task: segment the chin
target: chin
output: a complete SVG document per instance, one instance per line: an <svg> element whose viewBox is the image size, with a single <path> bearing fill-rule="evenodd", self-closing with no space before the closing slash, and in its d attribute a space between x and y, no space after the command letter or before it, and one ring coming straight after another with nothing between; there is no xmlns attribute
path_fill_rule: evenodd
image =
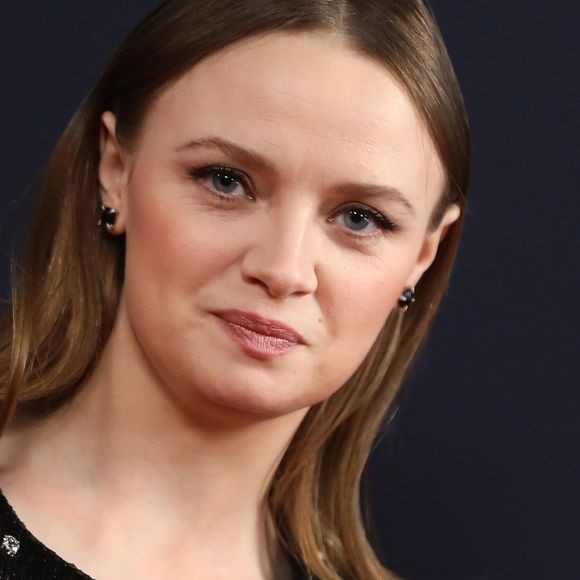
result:
<svg viewBox="0 0 580 580"><path fill-rule="evenodd" d="M211 393L207 393L207 397L214 404L236 414L244 415L251 419L268 420L291 414L301 410L307 409L318 401L304 395L300 396L296 392L290 393L283 393L279 390L269 389L259 389L254 386L245 388L239 384L233 390L230 384L228 390L217 390Z"/></svg>

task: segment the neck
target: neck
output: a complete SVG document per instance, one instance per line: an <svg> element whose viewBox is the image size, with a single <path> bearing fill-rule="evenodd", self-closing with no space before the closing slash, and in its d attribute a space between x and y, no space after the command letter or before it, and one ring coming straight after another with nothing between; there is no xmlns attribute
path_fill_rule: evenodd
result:
<svg viewBox="0 0 580 580"><path fill-rule="evenodd" d="M200 404L205 413L187 412L170 397L130 343L117 340L114 333L94 372L71 403L34 427L31 459L25 462L29 480L42 482L59 490L67 497L82 495L86 504L98 511L112 505L118 506L117 515L143 513L144 505L158 528L183 529L193 541L216 542L221 538L235 538L256 554L272 553L273 539L267 533L265 499L272 476L290 440L307 410L302 410L279 417L266 419L242 415Z"/></svg>

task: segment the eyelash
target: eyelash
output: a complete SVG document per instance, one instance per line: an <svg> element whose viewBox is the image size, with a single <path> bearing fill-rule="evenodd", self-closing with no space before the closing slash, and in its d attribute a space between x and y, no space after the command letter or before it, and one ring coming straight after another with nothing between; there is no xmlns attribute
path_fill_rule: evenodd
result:
<svg viewBox="0 0 580 580"><path fill-rule="evenodd" d="M357 238L373 238L378 232L393 233L399 230L399 225L377 210L364 204L356 203L352 203L339 207L329 221L334 222L340 214L350 211L355 211L374 222L379 231L372 234L357 234L355 230L351 230L346 228L349 233ZM247 199L255 200L254 189L250 179L243 173L231 167L223 165L206 165L191 168L189 172L191 177L196 180L200 180L221 174L230 178L241 185L246 192ZM236 203L240 196L230 195L210 189L213 194L217 196L219 200L228 203Z"/></svg>
<svg viewBox="0 0 580 580"><path fill-rule="evenodd" d="M398 225L378 211L364 204L348 204L345 206L341 206L330 219L330 221L334 222L337 216L350 211L355 212L375 222L376 226L381 230L385 232L394 232L398 230ZM358 237L371 236L371 234L356 234ZM351 230L347 230L355 234L357 230Z"/></svg>
<svg viewBox="0 0 580 580"><path fill-rule="evenodd" d="M245 174L231 167L221 165L217 166L210 165L210 166L195 167L190 170L190 174L194 179L199 180L209 177L221 174L226 176L239 183L249 194L248 199L254 200L253 187L250 181ZM227 202L236 202L238 196L234 196L212 190L209 190L215 195Z"/></svg>

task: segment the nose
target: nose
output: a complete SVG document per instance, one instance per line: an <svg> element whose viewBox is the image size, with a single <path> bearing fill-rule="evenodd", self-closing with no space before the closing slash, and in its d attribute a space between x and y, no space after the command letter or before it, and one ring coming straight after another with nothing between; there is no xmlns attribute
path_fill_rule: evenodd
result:
<svg viewBox="0 0 580 580"><path fill-rule="evenodd" d="M302 216L294 212L283 212L280 219L270 219L252 234L253 241L243 257L241 269L245 281L263 286L273 298L283 298L292 295L304 295L315 292L318 286L318 281L315 258L315 229L311 219L304 211Z"/></svg>

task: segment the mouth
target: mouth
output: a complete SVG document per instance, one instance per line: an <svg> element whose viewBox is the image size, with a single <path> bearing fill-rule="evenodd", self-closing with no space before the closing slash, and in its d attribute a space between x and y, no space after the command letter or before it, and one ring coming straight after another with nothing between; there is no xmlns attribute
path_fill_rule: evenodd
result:
<svg viewBox="0 0 580 580"><path fill-rule="evenodd" d="M300 345L305 345L306 341L299 333L292 328L278 321L266 319L254 313L232 309L212 312L222 327L247 353L256 358L266 359L288 353Z"/></svg>

